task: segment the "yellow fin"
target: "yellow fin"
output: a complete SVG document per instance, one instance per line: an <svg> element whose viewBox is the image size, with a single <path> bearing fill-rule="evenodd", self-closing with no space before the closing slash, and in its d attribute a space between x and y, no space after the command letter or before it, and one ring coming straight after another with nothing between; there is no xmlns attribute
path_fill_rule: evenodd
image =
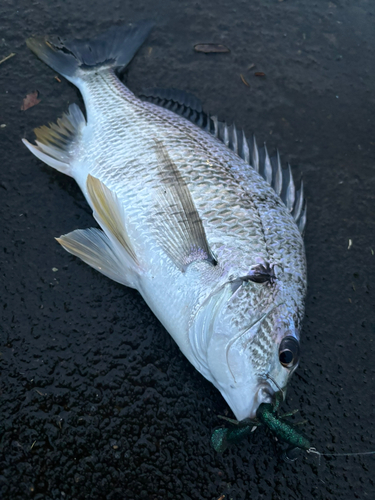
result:
<svg viewBox="0 0 375 500"><path fill-rule="evenodd" d="M73 176L71 169L71 164L74 158L75 147L81 139L83 129L86 125L86 121L83 114L80 109L76 104L71 104L67 113L64 113L62 117L57 120L57 123L52 123L48 126L42 126L34 130L36 137L36 145L32 145L23 138L23 142L30 151L41 160L56 169L68 175Z"/></svg>
<svg viewBox="0 0 375 500"><path fill-rule="evenodd" d="M111 279L127 286L134 287L132 280L132 274L128 270L126 265L117 254L110 240L103 231L95 228L81 230L76 230L68 234L62 236L56 239L66 251L78 257L92 267Z"/></svg>
<svg viewBox="0 0 375 500"><path fill-rule="evenodd" d="M126 230L124 213L122 205L118 199L117 195L109 189L98 179L89 174L87 178L87 188L92 204L94 211L94 217L106 232L113 237L123 247L134 262L138 265L139 263L135 252Z"/></svg>

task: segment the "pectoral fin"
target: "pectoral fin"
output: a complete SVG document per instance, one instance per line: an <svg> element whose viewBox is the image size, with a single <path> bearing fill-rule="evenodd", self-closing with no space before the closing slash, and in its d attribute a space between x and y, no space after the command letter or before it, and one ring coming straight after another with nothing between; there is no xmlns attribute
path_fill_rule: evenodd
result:
<svg viewBox="0 0 375 500"><path fill-rule="evenodd" d="M76 230L68 234L62 236L56 239L68 252L78 257L95 269L116 282L129 286L133 286L126 272L126 266L121 262L121 258L116 252L110 240L103 231L94 228L83 230Z"/></svg>
<svg viewBox="0 0 375 500"><path fill-rule="evenodd" d="M157 142L156 148L159 161L160 185L157 197L157 210L154 215L153 224L156 238L168 256L181 271L185 272L189 264L195 261L206 261L213 265L217 263L210 249L202 222L187 185L179 171L160 142Z"/></svg>

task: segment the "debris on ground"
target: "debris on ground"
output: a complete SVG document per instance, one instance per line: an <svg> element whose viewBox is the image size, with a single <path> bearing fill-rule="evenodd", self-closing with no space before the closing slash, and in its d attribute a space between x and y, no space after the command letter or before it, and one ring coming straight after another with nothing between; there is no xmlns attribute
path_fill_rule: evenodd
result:
<svg viewBox="0 0 375 500"><path fill-rule="evenodd" d="M25 111L30 108L40 103L42 101L37 97L39 97L39 93L36 89L36 91L30 93L26 95L27 96L23 99L23 103L21 107L21 110Z"/></svg>
<svg viewBox="0 0 375 500"><path fill-rule="evenodd" d="M221 44L208 43L206 44L196 44L193 49L197 52L210 53L228 53L231 51L226 46Z"/></svg>
<svg viewBox="0 0 375 500"><path fill-rule="evenodd" d="M13 57L17 54L14 53L12 53L10 54L1 60L0 59L0 64L4 63L4 62Z"/></svg>
<svg viewBox="0 0 375 500"><path fill-rule="evenodd" d="M248 83L242 74L240 74L240 77L242 81L246 86L250 87L249 83Z"/></svg>

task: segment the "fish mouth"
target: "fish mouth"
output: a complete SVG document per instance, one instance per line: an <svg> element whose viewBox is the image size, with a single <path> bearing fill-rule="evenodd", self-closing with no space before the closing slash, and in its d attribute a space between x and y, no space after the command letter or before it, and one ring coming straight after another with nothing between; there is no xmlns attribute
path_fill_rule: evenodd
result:
<svg viewBox="0 0 375 500"><path fill-rule="evenodd" d="M257 398L259 402L259 404L264 403L270 403L272 404L274 399L275 391L273 391L269 384L263 384L259 389L257 393Z"/></svg>
<svg viewBox="0 0 375 500"><path fill-rule="evenodd" d="M246 418L252 419L256 419L256 414L259 407L262 403L268 403L274 405L275 396L276 392L272 388L269 383L263 380L260 384L258 389L255 395L252 407L250 413Z"/></svg>
<svg viewBox="0 0 375 500"><path fill-rule="evenodd" d="M286 392L284 388L280 388L280 386L267 374L266 378L267 382L263 379L259 382L259 387L254 399L254 404L249 418L255 419L257 411L260 405L264 403L271 404L275 411L279 406L285 399Z"/></svg>
<svg viewBox="0 0 375 500"><path fill-rule="evenodd" d="M272 391L275 399L274 403L273 401L274 406L278 406L281 402L285 401L286 397L286 392L287 386L285 385L284 387L280 387L278 383L267 373L265 377L269 382L270 387L272 383L272 385L277 389Z"/></svg>

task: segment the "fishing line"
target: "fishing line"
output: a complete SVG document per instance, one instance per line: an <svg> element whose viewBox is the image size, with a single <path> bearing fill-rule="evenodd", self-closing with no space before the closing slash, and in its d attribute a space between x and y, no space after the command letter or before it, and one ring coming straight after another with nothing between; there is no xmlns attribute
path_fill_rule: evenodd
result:
<svg viewBox="0 0 375 500"><path fill-rule="evenodd" d="M267 372L265 375L265 376L267 379L272 381L280 392L282 393L283 401L285 400L285 395L284 391L276 382Z"/></svg>
<svg viewBox="0 0 375 500"><path fill-rule="evenodd" d="M375 451L361 452L338 453L322 453L318 451L314 448L311 448L305 451L308 453L316 454L320 456L352 456L371 455L375 455Z"/></svg>

